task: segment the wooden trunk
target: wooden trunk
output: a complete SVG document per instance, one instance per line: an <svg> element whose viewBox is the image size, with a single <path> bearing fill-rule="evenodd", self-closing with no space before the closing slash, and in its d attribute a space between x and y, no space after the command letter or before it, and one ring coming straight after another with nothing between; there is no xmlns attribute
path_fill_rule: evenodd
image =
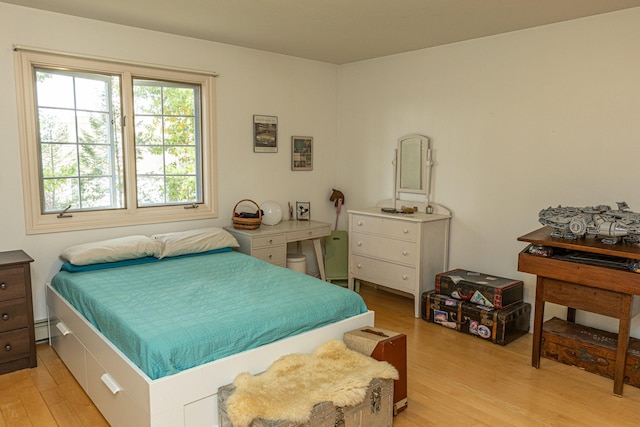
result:
<svg viewBox="0 0 640 427"><path fill-rule="evenodd" d="M488 340L499 345L505 345L528 333L530 326L531 304L520 302L503 309L494 309L458 300L445 295L436 294L434 290L422 294L422 318L430 322L437 323L455 330Z"/></svg>
<svg viewBox="0 0 640 427"><path fill-rule="evenodd" d="M408 403L407 394L407 338L405 334L377 328L369 327L371 328L362 328L344 333L344 341L348 348L366 355L380 361L386 361L395 367L399 373L399 379L394 381L394 395L393 399L394 407L394 415L406 408Z"/></svg>
<svg viewBox="0 0 640 427"><path fill-rule="evenodd" d="M391 427L393 422L393 388L394 380L376 378L371 381L363 402L353 406L341 407L334 406L332 402L322 402L315 405L309 421L300 423L284 420L277 420L255 419L249 427ZM218 401L219 427L234 427L226 414L226 402L235 389L234 385L228 385L218 389Z"/></svg>
<svg viewBox="0 0 640 427"><path fill-rule="evenodd" d="M524 285L522 281L494 276L486 274L460 269L457 269L442 273L436 275L435 284L435 289L436 293L453 297L454 298L497 309L501 309L520 302L523 300L524 292Z"/></svg>
<svg viewBox="0 0 640 427"><path fill-rule="evenodd" d="M541 356L569 365L577 366L587 371L610 378L614 377L618 335L617 334L577 324L554 317L543 324ZM640 340L631 337L627 354L624 376L624 382L633 386L640 387Z"/></svg>

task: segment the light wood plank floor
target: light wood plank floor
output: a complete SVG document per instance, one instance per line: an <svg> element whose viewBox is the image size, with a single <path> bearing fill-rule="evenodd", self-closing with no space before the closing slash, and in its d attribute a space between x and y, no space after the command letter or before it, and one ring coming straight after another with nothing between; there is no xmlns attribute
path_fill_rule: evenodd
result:
<svg viewBox="0 0 640 427"><path fill-rule="evenodd" d="M612 395L613 382L608 379L548 360L543 359L539 371L530 366L531 334L503 347L471 336L458 333L413 317L413 301L408 298L363 285L361 293L370 308L376 312L376 326L407 334L409 407L394 419L394 427L455 426L636 426L640 424L640 389L626 385L622 399ZM38 344L38 368L0 375L0 426L109 426L61 362L54 351L46 344Z"/></svg>

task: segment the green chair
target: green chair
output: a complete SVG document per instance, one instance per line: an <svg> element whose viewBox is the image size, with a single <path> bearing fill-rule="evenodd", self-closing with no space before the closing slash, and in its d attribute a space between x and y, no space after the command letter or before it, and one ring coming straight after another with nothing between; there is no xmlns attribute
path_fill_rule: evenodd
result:
<svg viewBox="0 0 640 427"><path fill-rule="evenodd" d="M348 251L349 247L348 242L348 235L347 231L336 230L331 232L330 236L325 237L325 249L324 264L326 281L337 284L341 286L348 286ZM355 283L356 292L359 292L360 284L358 279Z"/></svg>

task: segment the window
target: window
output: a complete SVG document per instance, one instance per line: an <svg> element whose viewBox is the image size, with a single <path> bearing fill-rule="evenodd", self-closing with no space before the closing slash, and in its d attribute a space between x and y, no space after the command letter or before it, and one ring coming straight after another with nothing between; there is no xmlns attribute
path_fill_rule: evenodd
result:
<svg viewBox="0 0 640 427"><path fill-rule="evenodd" d="M215 217L215 150L213 125L214 77L209 74L162 69L60 55L18 50L16 54L23 176L28 234Z"/></svg>

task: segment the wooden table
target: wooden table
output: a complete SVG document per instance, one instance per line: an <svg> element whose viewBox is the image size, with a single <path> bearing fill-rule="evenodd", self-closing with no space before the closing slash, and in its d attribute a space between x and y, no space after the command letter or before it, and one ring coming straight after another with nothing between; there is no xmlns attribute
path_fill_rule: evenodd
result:
<svg viewBox="0 0 640 427"><path fill-rule="evenodd" d="M532 367L540 368L540 355L545 301L568 307L566 320L574 322L576 309L583 310L619 319L618 342L614 379L614 395L622 396L624 381L624 372L629 341L630 324L631 318L640 312L640 273L615 268L592 265L532 255L525 249L519 255L518 270L537 275L532 356ZM596 238L582 238L575 240L568 240L550 237L553 230L551 227L544 227L518 238L519 241L555 248L562 248L596 254L640 260L640 248L637 244L623 243L608 245L602 243Z"/></svg>

